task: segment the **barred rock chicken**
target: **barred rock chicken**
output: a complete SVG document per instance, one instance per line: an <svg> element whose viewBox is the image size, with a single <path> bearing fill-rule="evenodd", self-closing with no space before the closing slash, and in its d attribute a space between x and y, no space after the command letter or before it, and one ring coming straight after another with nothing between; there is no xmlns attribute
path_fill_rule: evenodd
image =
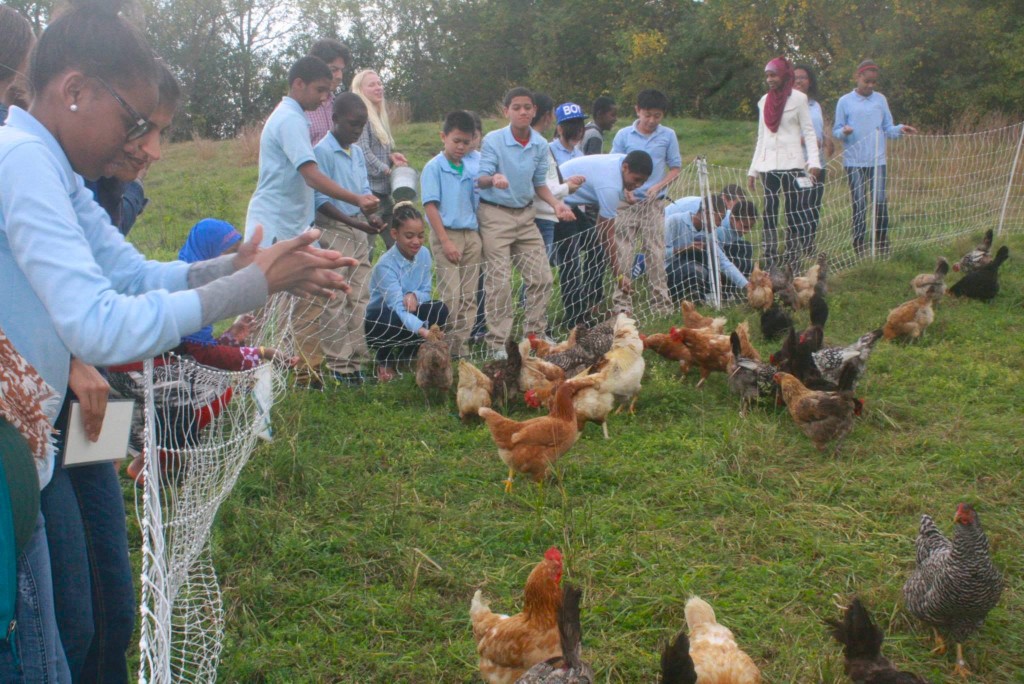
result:
<svg viewBox="0 0 1024 684"><path fill-rule="evenodd" d="M824 380L838 385L839 377L844 365L851 364L856 365L857 371L852 390L865 371L867 361L876 343L882 336L882 329L876 329L863 335L854 343L845 347L837 347L833 346L825 347L813 353L812 357L815 366Z"/></svg>
<svg viewBox="0 0 1024 684"><path fill-rule="evenodd" d="M478 409L491 406L493 383L489 377L465 359L459 359L459 374L456 396L456 401L460 417L464 422L468 422L469 418L478 416Z"/></svg>
<svg viewBox="0 0 1024 684"><path fill-rule="evenodd" d="M729 336L715 334L703 330L688 328L671 328L670 337L675 341L684 344L691 354L692 364L698 366L700 370L701 378L696 387L701 387L712 371L727 372L728 365L733 356Z"/></svg>
<svg viewBox="0 0 1024 684"><path fill-rule="evenodd" d="M690 654L690 644L686 632L682 629L675 639L664 648L661 655L661 684L697 684L698 680L693 660Z"/></svg>
<svg viewBox="0 0 1024 684"><path fill-rule="evenodd" d="M753 269L748 279L747 290L748 303L753 309L763 311L767 310L773 304L774 298L771 281L769 274L761 270L759 264L755 264Z"/></svg>
<svg viewBox="0 0 1024 684"><path fill-rule="evenodd" d="M884 634L873 622L870 615L859 599L855 597L845 612L843 621L828 619L825 623L832 627L831 634L835 640L844 646L845 671L854 684L929 684L926 680L914 674L897 670L881 652Z"/></svg>
<svg viewBox="0 0 1024 684"><path fill-rule="evenodd" d="M619 316L613 316L590 328L580 328L577 332L577 344L598 357L606 353L612 348L615 335L615 330Z"/></svg>
<svg viewBox="0 0 1024 684"><path fill-rule="evenodd" d="M688 348L680 342L673 340L670 333L657 333L649 335L639 335L645 350L649 349L666 359L678 362L681 374L685 376L689 370L692 360Z"/></svg>
<svg viewBox="0 0 1024 684"><path fill-rule="evenodd" d="M477 645L480 672L484 680L490 684L512 684L529 669L538 663L562 655L557 619L563 596L560 584L563 573L562 553L554 546L545 551L544 558L533 569L526 582L522 613L512 616L493 613L483 599L481 590L476 591L471 602L470 615L474 639Z"/></svg>
<svg viewBox="0 0 1024 684"><path fill-rule="evenodd" d="M504 406L510 398L519 394L519 378L521 370L522 360L518 345L511 336L505 343L506 358L489 361L483 365L482 372L492 381L491 403L496 406Z"/></svg>
<svg viewBox="0 0 1024 684"><path fill-rule="evenodd" d="M996 256L992 261L969 272L959 281L952 286L949 291L952 296L965 297L982 301L991 301L999 293L998 269L1008 258L1009 251L1007 246L1003 245L998 250Z"/></svg>
<svg viewBox="0 0 1024 684"><path fill-rule="evenodd" d="M728 377L728 383L730 390L739 395L741 400L740 415L745 417L750 404L761 397L775 396L777 388L773 381L773 377L779 370L775 367L744 355L742 351L740 337L735 331L730 335L732 358L727 369Z"/></svg>
<svg viewBox="0 0 1024 684"><path fill-rule="evenodd" d="M551 388L565 380L565 371L558 366L539 358L528 356L532 344L528 338L520 344L522 363L519 380L519 388L525 392L532 389Z"/></svg>
<svg viewBox="0 0 1024 684"><path fill-rule="evenodd" d="M945 285L944 280L949 271L949 263L945 258L940 256L937 260L935 271L931 273L920 274L911 280L911 285L918 297L925 296L929 296L935 301L939 301L945 293Z"/></svg>
<svg viewBox="0 0 1024 684"><path fill-rule="evenodd" d="M959 272L968 273L991 262L992 258L990 252L993 240L993 229L988 229L984 235L981 243L973 250L964 255L961 260L953 265L953 270Z"/></svg>
<svg viewBox="0 0 1024 684"><path fill-rule="evenodd" d="M565 382L557 389L549 415L535 418L522 422L511 420L486 407L480 408L478 413L484 420L498 449L499 457L509 468L509 475L505 483L505 493L511 492L515 472L528 474L537 482L541 482L548 473L549 466L568 451L576 442L579 434L573 397L576 392L586 386L592 386L593 382L584 379L576 382Z"/></svg>
<svg viewBox="0 0 1024 684"><path fill-rule="evenodd" d="M601 377L599 386L602 391L614 395L616 399L622 402L629 400L629 413L635 413L635 406L640 390L645 367L643 355L643 344L639 336L634 320L620 313L614 326L614 339L610 349L605 353L601 359L590 368L590 373Z"/></svg>
<svg viewBox="0 0 1024 684"><path fill-rule="evenodd" d="M731 631L717 622L714 610L709 604L698 597L692 597L687 601L685 612L690 644L689 654L693 661L700 684L758 684L761 680L760 672L751 658L738 647Z"/></svg>
<svg viewBox="0 0 1024 684"><path fill-rule="evenodd" d="M429 330L427 336L417 351L415 370L415 380L418 387L426 394L430 390L439 390L445 394L450 390L453 380L450 343L445 339L445 334L436 323Z"/></svg>
<svg viewBox="0 0 1024 684"><path fill-rule="evenodd" d="M945 653L945 636L956 644L957 659L955 673L968 675L962 647L963 642L980 628L987 614L998 602L1005 584L1000 573L993 565L989 553L989 544L972 505L960 503L954 516L955 530L952 542L939 531L931 517L926 514L922 516L916 544L917 552L917 566L902 589L908 612L935 629L939 653Z"/></svg>
<svg viewBox="0 0 1024 684"><path fill-rule="evenodd" d="M934 321L934 313L931 296L925 295L904 303L890 311L883 329L883 335L887 340L904 339L916 340L924 335L925 331Z"/></svg>
<svg viewBox="0 0 1024 684"><path fill-rule="evenodd" d="M683 299L680 305L684 327L703 330L717 334L722 334L727 320L723 317L714 318L701 315L697 310L694 303Z"/></svg>
<svg viewBox="0 0 1024 684"><path fill-rule="evenodd" d="M774 377L775 382L781 386L783 399L793 420L818 449L823 451L829 442L837 442L832 452L837 455L842 441L853 428L855 416L861 413L863 402L855 397L848 388L856 370L848 366L844 370L839 383L840 391L830 392L811 390L806 387L795 377L789 373L779 372Z"/></svg>
<svg viewBox="0 0 1024 684"><path fill-rule="evenodd" d="M561 655L550 658L533 666L517 680L515 684L591 684L595 681L592 667L582 660L580 606L582 590L567 584L563 588L562 603L558 611L557 622L561 651Z"/></svg>

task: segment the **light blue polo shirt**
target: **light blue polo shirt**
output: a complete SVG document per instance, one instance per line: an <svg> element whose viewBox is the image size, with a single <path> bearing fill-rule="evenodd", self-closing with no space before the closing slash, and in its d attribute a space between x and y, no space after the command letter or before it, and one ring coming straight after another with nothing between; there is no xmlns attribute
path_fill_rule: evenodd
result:
<svg viewBox="0 0 1024 684"><path fill-rule="evenodd" d="M583 151L576 147L569 149L565 147L560 139L557 138L548 144L556 164L560 166L567 161L574 158L584 156Z"/></svg>
<svg viewBox="0 0 1024 684"><path fill-rule="evenodd" d="M263 246L270 246L275 239L288 239L304 232L311 225L314 215L314 192L305 182L297 169L304 164L316 160L310 140L309 123L301 106L295 99L285 96L266 121L260 138L259 173L257 187L249 203L245 227L245 238L249 239L256 224L263 224Z"/></svg>
<svg viewBox="0 0 1024 684"><path fill-rule="evenodd" d="M576 191L565 198L565 202L572 205L587 205L596 206L601 217L609 219L616 217L618 205L624 200L624 194L622 174L622 166L625 154L598 154L578 157L566 162L558 167L564 178L575 175L582 175L587 179Z"/></svg>
<svg viewBox="0 0 1024 684"><path fill-rule="evenodd" d="M902 133L903 125L895 125L886 99L881 93L873 92L869 97L863 97L854 90L840 98L837 104L833 135L844 144L843 161L845 167L867 167L886 164L886 138L898 138ZM853 130L850 135L844 136L841 131L848 124Z"/></svg>
<svg viewBox="0 0 1024 684"><path fill-rule="evenodd" d="M484 137L481 151L480 176L490 176L500 172L509 180L509 188L500 190L493 187L480 189L480 199L511 208L524 208L532 202L537 187L546 186L549 152L548 144L540 134L531 128L531 138L525 147L515 140L511 131L511 125L490 133Z"/></svg>
<svg viewBox="0 0 1024 684"><path fill-rule="evenodd" d="M699 243L703 244L706 240L707 234L703 231L698 231L693 224L693 212L679 212L666 219L665 224L665 262L667 266L671 264L677 249ZM722 250L720 246L716 241L715 250L721 273L727 277L733 284L739 287L745 287L748 281L745 277Z"/></svg>
<svg viewBox="0 0 1024 684"><path fill-rule="evenodd" d="M412 260L407 259L399 250L397 244L383 254L373 268L369 283L370 296L367 311L376 311L386 306L398 316L405 328L412 332L416 332L426 324L412 312L406 310L403 300L405 293L414 293L420 305L430 300L431 290L432 259L429 248L422 246Z"/></svg>
<svg viewBox="0 0 1024 684"><path fill-rule="evenodd" d="M443 226L448 229L477 231L479 228L476 215L478 200L475 189L476 178L479 176L479 155L465 155L462 161L463 168L461 174L452 167L447 158L442 151L428 162L420 175L422 204L437 203Z"/></svg>
<svg viewBox="0 0 1024 684"><path fill-rule="evenodd" d="M351 144L348 149L342 148L333 134L328 132L313 149L319 169L341 187L358 195L371 194L364 154L359 145ZM328 202L347 216L355 216L361 213L359 207L314 191L314 207L318 208Z"/></svg>
<svg viewBox="0 0 1024 684"><path fill-rule="evenodd" d="M613 139L612 152L625 154L637 150L645 151L651 156L653 163L653 172L645 184L633 192L634 197L641 199L645 198L647 189L661 181L669 168L681 168L682 162L678 139L674 130L660 124L650 136L644 135L637 130L637 125L635 121L633 125L619 130Z"/></svg>
<svg viewBox="0 0 1024 684"><path fill-rule="evenodd" d="M700 196L686 196L678 199L667 205L664 212L666 217L679 213L686 212L694 213L699 210L702 200Z"/></svg>

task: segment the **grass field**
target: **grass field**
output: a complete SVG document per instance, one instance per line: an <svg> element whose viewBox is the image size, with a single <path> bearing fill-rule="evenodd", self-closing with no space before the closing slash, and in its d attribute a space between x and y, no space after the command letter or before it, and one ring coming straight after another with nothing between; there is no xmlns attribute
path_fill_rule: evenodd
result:
<svg viewBox="0 0 1024 684"><path fill-rule="evenodd" d="M473 592L481 587L496 611L518 612L526 575L549 545L558 544L567 558L567 580L582 585L584 650L602 682L655 682L659 647L683 625L683 605L691 593L705 597L761 667L766 682L843 682L841 650L828 639L821 620L840 615L834 604L859 593L887 632L886 652L895 662L936 682L952 682L952 660L930 655L929 633L902 610L901 585L912 568L919 514L929 511L947 533L958 501L974 502L1008 584L1001 602L965 650L977 682L1024 682L1024 523L1021 518L1024 379L1021 254L1024 243L1017 225L998 300L991 304L946 301L923 342L911 346L880 342L858 391L867 400L865 413L837 458L817 453L784 411L762 406L743 419L721 373L696 390L694 377L680 383L673 364L651 355L636 416L612 417L609 442L592 425L557 467L557 479L540 488L520 479L512 495L503 494L504 470L485 426L460 424L452 403L427 407L409 376L388 386L314 393L292 392L276 406L276 442L257 451L225 506L214 532L214 556L228 608L220 680L231 682L472 682L478 678L467 609ZM240 223L257 174L239 143L173 145L146 183L152 202L134 238L153 256L171 256L194 220L212 214ZM910 298L909 278L934 266L934 252L903 251L890 261L857 267L832 280L827 340L844 344L882 323L889 308ZM742 166L752 144L753 125L674 121L691 153L705 146L726 163ZM434 126L413 124L402 131L399 144L419 165L436 151ZM726 310L730 325L757 318L740 307ZM973 245L969 240L942 248L952 258ZM775 349L754 336L762 353ZM668 329L666 320L645 330Z"/></svg>

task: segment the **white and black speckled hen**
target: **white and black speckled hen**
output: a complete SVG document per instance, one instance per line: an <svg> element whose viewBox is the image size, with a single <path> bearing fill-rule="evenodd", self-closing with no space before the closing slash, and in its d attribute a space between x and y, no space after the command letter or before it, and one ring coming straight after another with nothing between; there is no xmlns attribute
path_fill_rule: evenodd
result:
<svg viewBox="0 0 1024 684"><path fill-rule="evenodd" d="M907 611L936 630L937 652L945 653L945 637L955 643L957 653L956 674L968 675L962 645L982 624L987 614L998 602L1004 586L1003 578L991 561L988 542L972 505L960 503L954 516L955 530L952 541L941 533L930 516L923 514L917 539L917 567L905 584L903 590Z"/></svg>

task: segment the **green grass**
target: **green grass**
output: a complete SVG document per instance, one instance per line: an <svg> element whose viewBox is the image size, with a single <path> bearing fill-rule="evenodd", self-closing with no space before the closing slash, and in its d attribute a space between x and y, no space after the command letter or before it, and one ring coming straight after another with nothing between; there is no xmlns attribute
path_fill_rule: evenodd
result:
<svg viewBox="0 0 1024 684"><path fill-rule="evenodd" d="M220 679L230 682L467 682L478 680L467 609L473 592L481 587L496 611L518 612L526 575L548 546L558 544L567 557L567 579L584 587L584 652L602 682L654 682L660 645L683 626L683 605L690 594L703 595L760 666L767 682L843 682L841 650L827 638L821 620L840 615L833 603L859 593L887 632L886 653L897 663L937 682L952 682L952 660L930 655L929 632L902 610L901 585L912 568L919 515L929 511L948 533L957 501L974 501L1008 585L1001 602L966 649L977 682L1014 682L1024 673L1024 525L1021 521L1024 381L1021 254L1024 239L1011 237L1011 259L1003 269L1003 292L993 304L943 301L925 339L914 345L879 344L860 388L867 409L837 458L817 453L785 412L764 405L742 420L723 374L713 375L701 390L676 378L675 365L651 355L636 416L612 417L608 442L593 425L557 466L557 479L540 488L520 478L512 495L502 493L504 470L484 425L462 426L452 404L427 406L409 376L388 386L314 393L291 392L275 407L276 442L258 450L223 507L212 542L228 614ZM174 251L193 220L215 212L234 221L242 215L256 177L252 167L239 166L232 144L217 145L205 161L192 143L172 147L147 186L153 200L137 238L156 253ZM909 298L909 278L934 267L933 251L908 251L888 262L858 266L831 280L828 341L845 344L882 323L889 308ZM430 125L403 129L400 146L425 160L432 148ZM706 146L738 137L704 122L683 121L676 128L695 133ZM730 325L757 318L740 307L726 310ZM953 258L973 245L969 239L941 250ZM776 348L755 335L763 353ZM648 331L668 328L666 321L644 327Z"/></svg>

